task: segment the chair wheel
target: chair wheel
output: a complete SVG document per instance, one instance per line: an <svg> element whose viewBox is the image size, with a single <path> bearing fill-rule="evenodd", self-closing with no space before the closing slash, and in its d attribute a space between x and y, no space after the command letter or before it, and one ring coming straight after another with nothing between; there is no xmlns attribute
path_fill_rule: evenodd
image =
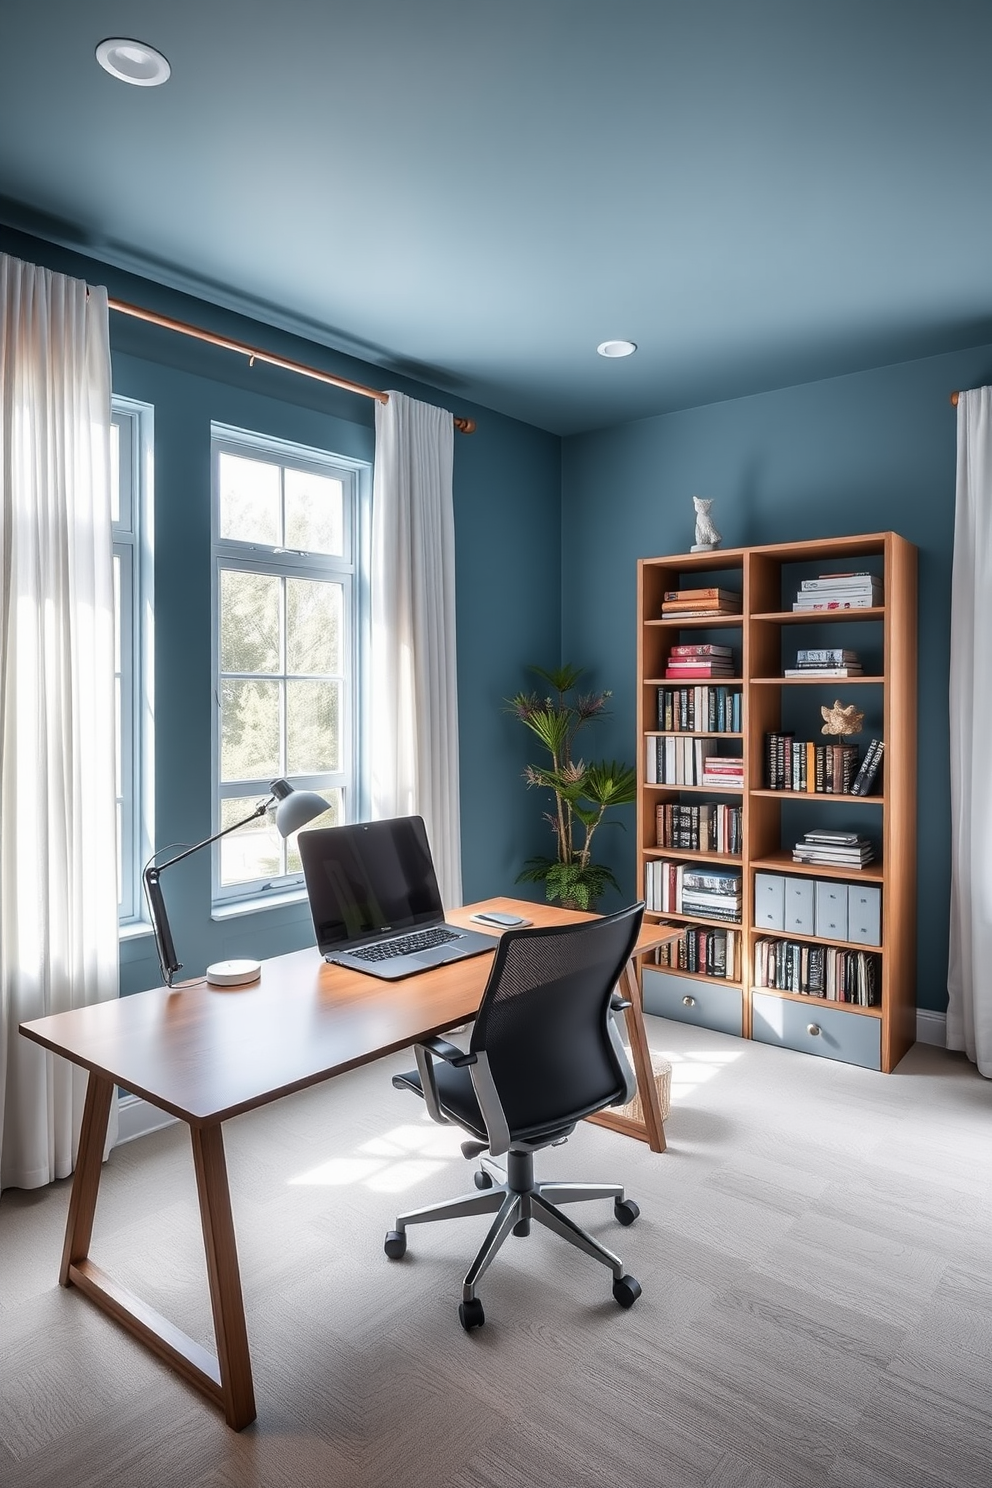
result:
<svg viewBox="0 0 992 1488"><path fill-rule="evenodd" d="M639 1282L631 1275L627 1274L613 1281L613 1297L622 1308L630 1308L640 1295L642 1290Z"/></svg>
<svg viewBox="0 0 992 1488"><path fill-rule="evenodd" d="M474 1173L474 1182L477 1189L482 1190L487 1190L493 1187L494 1181L490 1173L484 1169L480 1169Z"/></svg>
<svg viewBox="0 0 992 1488"><path fill-rule="evenodd" d="M406 1252L407 1246L406 1232L394 1231L387 1232L384 1244L384 1251L387 1257L393 1260L402 1259Z"/></svg>
<svg viewBox="0 0 992 1488"><path fill-rule="evenodd" d="M531 1231L531 1223L530 1219L520 1219L513 1227L512 1233L518 1237L525 1237L530 1235Z"/></svg>
<svg viewBox="0 0 992 1488"><path fill-rule="evenodd" d="M474 1298L466 1302L462 1302L459 1306L459 1319L462 1326L466 1331L470 1331L474 1328L481 1327L485 1321L484 1308L478 1298Z"/></svg>
<svg viewBox="0 0 992 1488"><path fill-rule="evenodd" d="M617 1199L614 1204L614 1211L615 1217L619 1223L625 1226L631 1225L638 1217L640 1213L639 1206L631 1199Z"/></svg>

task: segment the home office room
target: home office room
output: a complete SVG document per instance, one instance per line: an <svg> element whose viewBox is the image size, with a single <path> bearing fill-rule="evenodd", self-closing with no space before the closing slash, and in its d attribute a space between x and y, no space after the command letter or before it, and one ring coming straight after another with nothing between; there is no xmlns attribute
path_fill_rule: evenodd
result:
<svg viewBox="0 0 992 1488"><path fill-rule="evenodd" d="M434 1484L542 1488L972 1488L991 1461L992 993L986 888L992 807L986 766L992 461L988 8L978 3L756 4L395 4L44 0L0 14L0 1474L4 1488Z"/></svg>

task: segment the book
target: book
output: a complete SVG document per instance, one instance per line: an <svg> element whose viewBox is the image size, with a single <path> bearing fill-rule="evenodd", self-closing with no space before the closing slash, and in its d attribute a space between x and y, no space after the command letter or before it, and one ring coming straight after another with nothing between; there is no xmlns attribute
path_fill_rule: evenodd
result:
<svg viewBox="0 0 992 1488"><path fill-rule="evenodd" d="M843 648L803 648L797 649L795 665L799 666L807 664L821 666L843 666L859 664L859 658L855 651Z"/></svg>
<svg viewBox="0 0 992 1488"><path fill-rule="evenodd" d="M802 612L809 611L813 613L821 611L832 611L844 609L863 609L877 607L878 601L875 597L869 596L839 599L827 599L822 596L816 599L811 596L809 601L794 601L792 608L793 612Z"/></svg>
<svg viewBox="0 0 992 1488"><path fill-rule="evenodd" d="M810 677L847 678L862 675L862 670L860 666L834 667L818 667L810 665L805 665L797 668L785 669L784 674L786 678Z"/></svg>
<svg viewBox="0 0 992 1488"><path fill-rule="evenodd" d="M800 589L804 592L815 592L840 588L865 587L882 587L883 582L882 578L867 571L855 571L847 573L824 574L814 578L801 581Z"/></svg>
<svg viewBox="0 0 992 1488"><path fill-rule="evenodd" d="M666 680L676 680L681 678L702 679L725 677L733 678L733 669L729 667L722 667L705 663L697 665L688 662L680 665L669 664L664 674Z"/></svg>
<svg viewBox="0 0 992 1488"><path fill-rule="evenodd" d="M732 657L732 648L728 646L705 644L680 644L670 647L670 657Z"/></svg>
<svg viewBox="0 0 992 1488"><path fill-rule="evenodd" d="M869 745L860 769L851 786L851 794L858 795L867 795L870 791L881 762L884 745L883 741L874 738Z"/></svg>
<svg viewBox="0 0 992 1488"><path fill-rule="evenodd" d="M722 674L733 675L733 663L731 658L698 656L670 656L666 665L669 670L695 669L706 668Z"/></svg>
<svg viewBox="0 0 992 1488"><path fill-rule="evenodd" d="M665 591L663 597L665 602L694 600L729 600L738 604L742 603L742 596L739 592L731 591L716 587L672 590Z"/></svg>

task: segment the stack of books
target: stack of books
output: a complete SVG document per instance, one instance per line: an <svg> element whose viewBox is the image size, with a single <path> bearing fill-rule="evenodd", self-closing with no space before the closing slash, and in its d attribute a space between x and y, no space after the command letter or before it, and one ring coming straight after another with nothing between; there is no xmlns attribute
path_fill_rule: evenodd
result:
<svg viewBox="0 0 992 1488"><path fill-rule="evenodd" d="M784 677L820 677L841 678L859 676L863 674L862 665L855 651L841 648L798 649L794 667L785 669Z"/></svg>
<svg viewBox="0 0 992 1488"><path fill-rule="evenodd" d="M800 863L849 868L860 868L874 859L874 850L871 842L855 833L848 833L816 830L805 833L802 841L797 843L793 850L793 860Z"/></svg>
<svg viewBox="0 0 992 1488"><path fill-rule="evenodd" d="M669 802L656 806L656 845L660 847L735 854L740 854L742 845L741 820L741 808L712 802L692 805Z"/></svg>
<svg viewBox="0 0 992 1488"><path fill-rule="evenodd" d="M660 966L675 968L706 976L736 980L740 973L741 949L741 936L739 931L728 928L688 924L677 941L669 942L655 952L655 963Z"/></svg>
<svg viewBox="0 0 992 1488"><path fill-rule="evenodd" d="M678 912L703 918L740 922L742 898L740 874L726 871L703 871L683 867L680 882L681 906Z"/></svg>
<svg viewBox="0 0 992 1488"><path fill-rule="evenodd" d="M685 864L659 859L645 863L645 905L650 911L741 923L742 881L740 872L703 869L697 869Z"/></svg>
<svg viewBox="0 0 992 1488"><path fill-rule="evenodd" d="M671 648L664 675L666 679L682 679L731 677L735 674L731 647L716 645L702 644L698 645L678 645Z"/></svg>
<svg viewBox="0 0 992 1488"><path fill-rule="evenodd" d="M701 781L702 785L728 791L744 791L744 763L741 757L717 755L704 757Z"/></svg>
<svg viewBox="0 0 992 1488"><path fill-rule="evenodd" d="M860 572L825 574L813 579L802 581L797 598L792 607L794 612L869 608L884 605L883 579L864 570Z"/></svg>
<svg viewBox="0 0 992 1488"><path fill-rule="evenodd" d="M870 793L880 765L884 748L884 742L878 739L872 739L867 749L861 767L850 788L851 795L866 795Z"/></svg>
<svg viewBox="0 0 992 1488"><path fill-rule="evenodd" d="M699 682L679 687L657 687L657 726L660 730L719 733L740 733L742 729L741 692L729 688L725 685L709 686Z"/></svg>
<svg viewBox="0 0 992 1488"><path fill-rule="evenodd" d="M795 740L791 733L765 732L765 789L807 793L850 794L859 769L859 753L857 744L819 744L814 741Z"/></svg>
<svg viewBox="0 0 992 1488"><path fill-rule="evenodd" d="M823 944L763 938L754 943L754 987L769 988L862 1006L877 1006L880 1002L880 961L876 953Z"/></svg>
<svg viewBox="0 0 992 1488"><path fill-rule="evenodd" d="M717 587L671 590L665 591L661 609L662 618L692 618L697 616L738 615L742 614L742 594Z"/></svg>

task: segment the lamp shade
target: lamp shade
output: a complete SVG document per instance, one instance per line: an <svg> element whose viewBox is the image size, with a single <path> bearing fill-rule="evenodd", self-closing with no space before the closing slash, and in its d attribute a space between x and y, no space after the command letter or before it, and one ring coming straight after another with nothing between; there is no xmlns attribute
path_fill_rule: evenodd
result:
<svg viewBox="0 0 992 1488"><path fill-rule="evenodd" d="M276 779L270 783L270 791L278 802L274 814L276 827L282 837L286 838L317 817L330 809L329 803L315 792L293 789L285 779Z"/></svg>

